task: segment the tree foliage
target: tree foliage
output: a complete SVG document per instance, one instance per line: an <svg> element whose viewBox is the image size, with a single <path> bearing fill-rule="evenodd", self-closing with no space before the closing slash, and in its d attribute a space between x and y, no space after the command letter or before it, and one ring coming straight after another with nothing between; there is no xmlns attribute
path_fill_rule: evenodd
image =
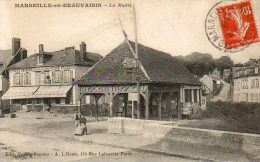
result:
<svg viewBox="0 0 260 162"><path fill-rule="evenodd" d="M233 60L228 56L223 56L217 59L214 59L210 54L206 53L205 53L194 52L189 55L185 56L178 56L174 57L176 58L189 70L194 74L200 77L201 77L206 74L210 74L208 73L211 72L216 68L222 72L220 73L223 73L223 69L227 69L232 67L234 64Z"/></svg>

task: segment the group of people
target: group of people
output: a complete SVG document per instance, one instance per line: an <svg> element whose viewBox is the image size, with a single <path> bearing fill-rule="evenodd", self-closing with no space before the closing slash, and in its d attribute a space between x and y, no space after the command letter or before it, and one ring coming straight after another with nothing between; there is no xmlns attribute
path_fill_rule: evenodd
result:
<svg viewBox="0 0 260 162"><path fill-rule="evenodd" d="M87 135L87 128L86 123L87 121L85 117L79 113L75 113L73 116L74 120L74 125L76 128L74 134L75 135Z"/></svg>

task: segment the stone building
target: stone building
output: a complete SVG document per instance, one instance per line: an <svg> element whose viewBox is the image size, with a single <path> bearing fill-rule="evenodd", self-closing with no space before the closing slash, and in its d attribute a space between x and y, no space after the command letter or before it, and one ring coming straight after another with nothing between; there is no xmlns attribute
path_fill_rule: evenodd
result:
<svg viewBox="0 0 260 162"><path fill-rule="evenodd" d="M260 102L260 88L259 84L260 78L260 73L259 68L260 70L260 64L253 64L253 65L246 67L236 68L235 72L234 70L233 83L233 101L236 102Z"/></svg>
<svg viewBox="0 0 260 162"><path fill-rule="evenodd" d="M139 44L138 49L140 64L140 74L137 76L136 69L135 58L133 52L134 42L125 42L122 43L91 68L87 74L83 76L79 82L80 92L83 96L86 95L94 96L96 99L96 103L100 102L99 98L103 96L108 107L110 117L118 115L119 112L122 116L136 118L155 119L161 120L163 119L168 120L173 118L189 116L191 118L199 115L201 110L201 82L196 78L182 65L169 54ZM137 111L136 102L137 94L136 77L140 77L141 109ZM99 112L98 106L95 112ZM116 104L120 106L113 106Z"/></svg>
<svg viewBox="0 0 260 162"><path fill-rule="evenodd" d="M202 86L203 92L204 94L202 95L206 96L207 101L210 101L214 96L215 92L216 92L218 87L217 85L217 81L208 75L204 75L201 79L200 77L200 81L204 84Z"/></svg>
<svg viewBox="0 0 260 162"><path fill-rule="evenodd" d="M53 110L69 112L67 111L73 111L78 104L78 97L79 99L77 80L81 78L86 71L93 65L103 57L98 54L86 51L86 45L83 41L80 45L80 50L75 50L74 47L68 47L60 51L46 52L44 50L43 44L39 44L39 52L30 56L27 58L9 67L10 87L8 91L4 94L3 99L11 101L11 107L14 109L26 109L39 110L52 108Z"/></svg>
<svg viewBox="0 0 260 162"><path fill-rule="evenodd" d="M21 40L18 38L12 38L12 48L9 50L0 50L0 110L5 111L9 111L10 106L8 101L6 101L2 100L2 95L6 93L9 87L9 72L7 68L16 63L26 58L27 56L27 51L26 49L21 47Z"/></svg>

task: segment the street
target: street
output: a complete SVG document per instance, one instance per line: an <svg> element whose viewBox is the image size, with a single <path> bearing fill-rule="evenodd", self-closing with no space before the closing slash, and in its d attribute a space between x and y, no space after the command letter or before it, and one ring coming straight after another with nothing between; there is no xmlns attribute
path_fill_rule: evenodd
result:
<svg viewBox="0 0 260 162"><path fill-rule="evenodd" d="M19 161L75 161L79 162L86 161L99 161L97 162L108 161L145 161L153 162L160 161L164 162L173 161L181 161L186 162L195 160L185 159L171 156L167 156L142 152L136 152L136 151L119 148L97 145L90 142L88 143L83 143L75 141L73 137L74 127L72 118L68 115L56 114L44 112L18 112L16 118L11 119L10 117L0 118L0 162L11 161L15 160ZM90 134L106 132L106 122L103 121L97 122L92 122L90 118L87 123L88 127L88 131Z"/></svg>

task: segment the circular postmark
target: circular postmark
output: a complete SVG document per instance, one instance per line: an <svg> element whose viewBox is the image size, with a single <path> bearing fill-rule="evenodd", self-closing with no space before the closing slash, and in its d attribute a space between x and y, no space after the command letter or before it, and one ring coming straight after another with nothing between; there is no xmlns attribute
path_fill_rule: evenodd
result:
<svg viewBox="0 0 260 162"><path fill-rule="evenodd" d="M206 17L205 22L205 31L208 39L214 47L220 50L225 52L230 53L238 52L243 50L253 43L259 42L259 39L253 15L253 11L249 0L244 2L225 1L221 1L215 4L209 11Z"/></svg>

